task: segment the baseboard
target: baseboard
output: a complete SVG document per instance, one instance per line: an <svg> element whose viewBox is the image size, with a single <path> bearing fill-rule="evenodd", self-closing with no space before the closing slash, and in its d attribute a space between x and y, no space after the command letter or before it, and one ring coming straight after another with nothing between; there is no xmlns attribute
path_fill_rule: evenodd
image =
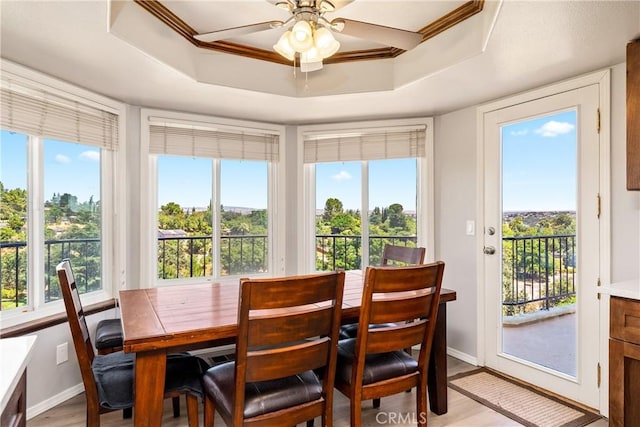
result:
<svg viewBox="0 0 640 427"><path fill-rule="evenodd" d="M478 362L476 357L470 355L457 350L450 347L447 347L447 353L448 355L460 360L475 366L478 366Z"/></svg>
<svg viewBox="0 0 640 427"><path fill-rule="evenodd" d="M80 383L67 389L56 395L37 404L27 408L27 420L28 420L54 407L83 392L84 392L84 387L82 383Z"/></svg>

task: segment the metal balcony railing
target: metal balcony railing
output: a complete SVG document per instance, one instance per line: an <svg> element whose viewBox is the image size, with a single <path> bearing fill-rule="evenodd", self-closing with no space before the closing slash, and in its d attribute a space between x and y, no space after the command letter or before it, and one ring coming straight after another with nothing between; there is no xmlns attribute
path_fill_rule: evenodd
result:
<svg viewBox="0 0 640 427"><path fill-rule="evenodd" d="M569 299L575 295L576 287L575 277L576 269L575 235L553 235L549 236L503 237L503 305L508 314L514 311L515 306L522 308L525 304L538 303L538 308L547 310L562 300Z"/></svg>
<svg viewBox="0 0 640 427"><path fill-rule="evenodd" d="M545 309L575 295L576 286L575 279L575 235L556 235L552 236L503 237L503 305L508 312L535 302ZM51 240L45 242L44 259L45 266L44 297L46 302L61 298L54 266L64 258L71 258L80 292L87 292L101 288L101 243L98 238ZM166 279L188 277L209 276L213 274L212 236L172 236L158 238L158 277ZM220 262L222 275L233 275L266 272L268 268L268 235L229 235L220 237ZM2 309L18 307L27 303L27 242L0 242L0 277L2 281ZM361 236L325 235L316 235L316 269L320 271L340 269L350 270L362 268L362 251ZM369 236L369 265L379 265L384 244L416 246L416 236Z"/></svg>
<svg viewBox="0 0 640 427"><path fill-rule="evenodd" d="M338 269L351 270L362 269L362 254L361 243L362 237L358 235L335 235L316 235L316 270L321 271L329 271ZM369 265L377 265L381 264L382 252L385 244L416 247L417 236L408 236L387 235L383 236L369 236Z"/></svg>

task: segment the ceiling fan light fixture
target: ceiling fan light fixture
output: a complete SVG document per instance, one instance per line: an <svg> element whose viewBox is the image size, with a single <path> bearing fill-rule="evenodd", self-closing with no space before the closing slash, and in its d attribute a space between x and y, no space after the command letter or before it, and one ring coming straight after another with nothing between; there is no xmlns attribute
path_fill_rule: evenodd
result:
<svg viewBox="0 0 640 427"><path fill-rule="evenodd" d="M291 30L289 37L289 43L293 49L297 52L303 52L309 49L313 46L313 31L311 25L307 21L301 20L296 23Z"/></svg>
<svg viewBox="0 0 640 427"><path fill-rule="evenodd" d="M278 53L287 59L293 62L296 52L293 48L289 42L289 38L291 33L290 29L283 34L275 45L273 45L273 49Z"/></svg>
<svg viewBox="0 0 640 427"><path fill-rule="evenodd" d="M331 56L337 52L340 47L340 43L334 38L330 30L324 27L321 27L316 30L314 38L315 40L315 46L318 50L323 59Z"/></svg>

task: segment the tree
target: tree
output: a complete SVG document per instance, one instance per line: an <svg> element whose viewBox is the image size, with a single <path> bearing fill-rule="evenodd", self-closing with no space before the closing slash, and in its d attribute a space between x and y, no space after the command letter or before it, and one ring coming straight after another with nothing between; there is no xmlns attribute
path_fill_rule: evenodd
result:
<svg viewBox="0 0 640 427"><path fill-rule="evenodd" d="M389 223L390 227L404 229L406 226L406 217L403 213L403 205L396 203L391 205L390 205L388 209L389 213Z"/></svg>
<svg viewBox="0 0 640 427"><path fill-rule="evenodd" d="M339 199L335 198L328 198L325 203L325 207L323 217L324 221L330 222L337 215L343 213L343 204Z"/></svg>

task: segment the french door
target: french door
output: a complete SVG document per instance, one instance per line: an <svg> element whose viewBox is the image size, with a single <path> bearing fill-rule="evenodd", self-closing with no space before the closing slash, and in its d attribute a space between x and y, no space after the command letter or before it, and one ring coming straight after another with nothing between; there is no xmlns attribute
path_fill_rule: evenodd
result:
<svg viewBox="0 0 640 427"><path fill-rule="evenodd" d="M600 274L599 173L599 85L593 84L560 93L522 102L483 113L484 165L483 211L484 220L483 249L485 336L485 364L489 367L594 408L599 408L598 374L599 350L599 303L596 289Z"/></svg>

